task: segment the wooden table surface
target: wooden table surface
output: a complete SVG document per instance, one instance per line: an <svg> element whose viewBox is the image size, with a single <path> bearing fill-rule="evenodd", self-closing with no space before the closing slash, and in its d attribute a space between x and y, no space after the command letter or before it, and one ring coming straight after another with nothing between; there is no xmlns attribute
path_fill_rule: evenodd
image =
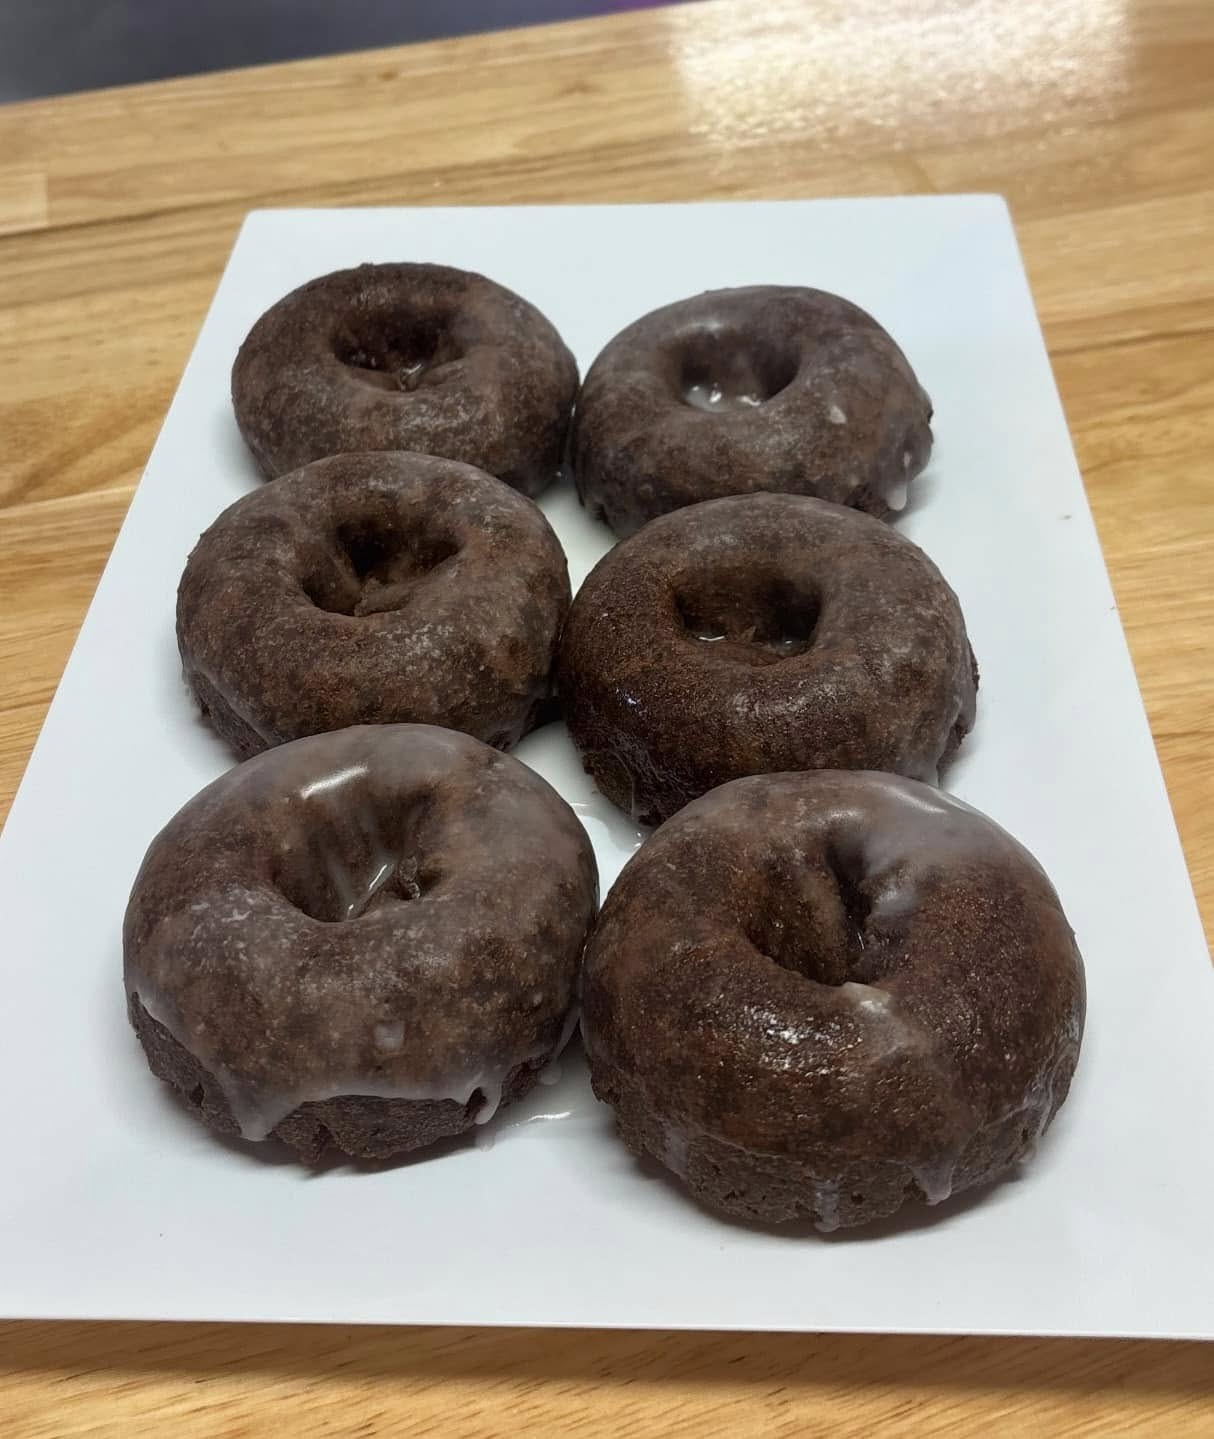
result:
<svg viewBox="0 0 1214 1439"><path fill-rule="evenodd" d="M701 5L0 107L0 816L6 808L244 212L252 206L661 200L994 190L1009 196L1206 922L1214 915L1214 4L1200 0L717 0ZM1125 1342L448 1330L11 1323L0 1326L0 1434L22 1437L173 1431L206 1436L361 1434L849 1435L950 1433L1214 1435L1214 1350L1198 1345Z"/></svg>

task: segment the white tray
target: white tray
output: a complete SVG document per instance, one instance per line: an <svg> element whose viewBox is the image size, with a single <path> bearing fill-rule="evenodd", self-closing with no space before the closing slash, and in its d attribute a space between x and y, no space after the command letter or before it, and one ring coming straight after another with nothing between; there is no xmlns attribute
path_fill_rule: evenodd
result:
<svg viewBox="0 0 1214 1439"><path fill-rule="evenodd" d="M993 197L664 207L258 212L245 226L99 588L0 842L5 1037L0 1050L0 1130L7 1144L0 1193L0 1314L34 1316L1210 1336L1214 1329L1214 1143L1214 981L1176 834L1006 209ZM374 1172L338 1164L314 1174L210 1137L151 1076L124 1017L119 922L144 847L177 807L230 761L198 719L180 680L173 630L174 590L190 545L224 505L258 484L229 410L228 372L239 341L265 306L308 277L362 260L432 259L483 271L535 301L561 329L584 368L616 329L654 306L711 287L761 282L810 284L843 293L873 311L899 340L935 401L937 452L900 527L929 551L960 595L983 674L977 725L948 784L1025 840L1053 876L1088 962L1089 1028L1072 1097L1024 1176L872 1229L828 1238L732 1225L709 1217L614 1139L610 1113L592 1100L581 1060L473 1141ZM530 739L520 751L576 805L595 842L605 892L638 836L585 782L562 730ZM578 582L610 541L580 513L568 486L544 499Z"/></svg>

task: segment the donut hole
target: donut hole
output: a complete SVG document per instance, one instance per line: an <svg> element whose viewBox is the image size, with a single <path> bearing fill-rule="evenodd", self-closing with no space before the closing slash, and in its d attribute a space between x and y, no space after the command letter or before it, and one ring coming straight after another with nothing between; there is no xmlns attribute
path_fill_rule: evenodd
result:
<svg viewBox="0 0 1214 1439"><path fill-rule="evenodd" d="M738 331L705 330L684 339L678 361L677 389L683 402L692 408L713 413L752 410L768 402L791 384L799 367L799 355L786 346L761 341Z"/></svg>
<svg viewBox="0 0 1214 1439"><path fill-rule="evenodd" d="M415 903L429 894L442 880L441 868L426 857L434 845L430 827L431 797L425 791L405 798L378 796L367 792L366 768L357 766L340 771L301 791L282 818L280 847L270 861L270 878L285 900L311 918L326 923L347 922L393 905Z"/></svg>
<svg viewBox="0 0 1214 1439"><path fill-rule="evenodd" d="M831 849L813 865L793 856L782 857L761 888L762 907L753 912L746 927L749 941L769 961L818 985L837 987L850 983L871 984L881 955L870 946L868 929L873 900L864 887L861 866L856 858Z"/></svg>
<svg viewBox="0 0 1214 1439"><path fill-rule="evenodd" d="M408 603L419 581L459 553L460 546L447 536L406 531L398 524L369 517L337 526L330 555L337 563L304 578L303 589L314 605L328 612L361 617L398 610Z"/></svg>
<svg viewBox="0 0 1214 1439"><path fill-rule="evenodd" d="M355 372L361 382L383 390L410 393L426 382L430 372L462 357L463 352L453 339L449 329L433 321L417 324L403 330L395 317L381 324L371 322L342 331L333 339L333 352L340 364Z"/></svg>
<svg viewBox="0 0 1214 1439"><path fill-rule="evenodd" d="M852 864L837 854L831 854L831 866L836 884L845 935L850 952L859 960L866 948L866 932L873 905L872 897L862 888ZM860 977L858 973L849 972L844 982L855 981Z"/></svg>
<svg viewBox="0 0 1214 1439"><path fill-rule="evenodd" d="M441 875L412 854L402 858L383 851L351 856L327 850L289 856L274 875L277 888L294 907L321 923L341 923L357 919L392 905L417 901L433 889Z"/></svg>
<svg viewBox="0 0 1214 1439"><path fill-rule="evenodd" d="M780 575L752 575L740 569L736 572L700 574L684 582L675 592L675 606L682 629L691 640L712 650L715 657L753 666L765 666L805 653L811 648L820 613L820 597Z"/></svg>

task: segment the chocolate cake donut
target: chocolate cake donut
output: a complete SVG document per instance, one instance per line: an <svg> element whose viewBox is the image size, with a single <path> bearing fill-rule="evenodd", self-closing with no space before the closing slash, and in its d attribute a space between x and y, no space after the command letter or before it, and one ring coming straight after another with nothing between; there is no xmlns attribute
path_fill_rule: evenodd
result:
<svg viewBox="0 0 1214 1439"><path fill-rule="evenodd" d="M314 279L278 301L256 322L237 355L232 374L232 397L239 428L263 472L271 479L327 455L357 451L414 450L472 463L532 497L545 488L559 473L578 379L575 361L551 323L526 300L481 275L431 263L364 264Z"/></svg>
<svg viewBox="0 0 1214 1439"><path fill-rule="evenodd" d="M316 462L237 501L205 531L184 569L177 600L177 634L185 673L208 721L243 757L289 739L359 723L426 722L463 730L501 749L514 745L535 723L547 698L560 628L570 600L565 556L546 519L533 503L481 471L456 462L411 453L341 455Z"/></svg>
<svg viewBox="0 0 1214 1439"><path fill-rule="evenodd" d="M124 925L125 986L130 1017L154 1073L171 1085L200 1119L217 1131L254 1140L274 1137L312 1161L331 1145L355 1157L382 1157L417 1148L489 1120L497 1108L527 1093L572 1026L579 959L596 904L596 871L590 843L570 808L533 771L467 736L426 726L358 727L297 741L238 765L188 802L153 842L135 881Z"/></svg>
<svg viewBox="0 0 1214 1439"><path fill-rule="evenodd" d="M643 823L659 823L697 795L746 774L825 768L879 769L932 780L974 723L977 672L957 598L926 554L891 528L854 510L802 496L758 494L710 501L663 516L611 550L586 579L572 604L561 644L557 679L568 725L588 772L608 799Z"/></svg>
<svg viewBox="0 0 1214 1439"><path fill-rule="evenodd" d="M932 1203L998 1176L1028 1156L1066 1097L1078 1055L1086 1008L1082 961L1055 891L1032 855L992 821L945 794L896 776L844 770L740 779L706 795L665 824L628 863L605 903L585 955L583 1030L595 1093L614 1107L622 1136L634 1153L652 1155L714 1211L764 1222L811 1218L825 1231L891 1215L910 1199Z"/></svg>
<svg viewBox="0 0 1214 1439"><path fill-rule="evenodd" d="M752 491L780 491L816 496L885 517L905 506L908 483L924 468L931 450L931 404L897 344L868 313L840 297L810 288L756 286L708 292L649 313L618 334L592 363L579 396L573 434L573 463L582 503L622 536L656 516L703 500Z"/></svg>

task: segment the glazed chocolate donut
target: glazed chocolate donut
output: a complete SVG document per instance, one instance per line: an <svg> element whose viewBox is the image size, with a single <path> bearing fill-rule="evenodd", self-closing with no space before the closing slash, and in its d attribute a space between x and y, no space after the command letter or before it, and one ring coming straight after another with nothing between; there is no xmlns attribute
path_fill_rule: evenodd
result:
<svg viewBox="0 0 1214 1439"><path fill-rule="evenodd" d="M569 729L590 775L608 799L643 823L657 823L715 785L748 774L822 768L879 769L932 780L974 723L977 672L957 599L927 555L875 518L804 496L764 494L709 501L659 518L606 554L578 591L566 623L558 666L558 683Z"/></svg>
<svg viewBox="0 0 1214 1439"><path fill-rule="evenodd" d="M271 479L324 456L355 451L414 450L474 464L528 495L537 495L558 475L578 381L576 362L549 321L529 302L480 275L436 264L365 264L314 279L275 303L254 325L239 352L232 373L232 397L239 428L264 473Z"/></svg>
<svg viewBox="0 0 1214 1439"><path fill-rule="evenodd" d="M570 600L565 556L546 519L533 503L471 466L423 455L373 453L324 459L237 501L206 530L187 562L177 598L177 634L185 673L208 721L243 757L290 739L360 723L414 721L461 729L502 749L512 746L535 724L548 697L559 631Z"/></svg>
<svg viewBox="0 0 1214 1439"><path fill-rule="evenodd" d="M600 354L585 377L574 422L573 459L578 490L584 504L620 535L628 535L655 516L711 498L756 491L792 492L828 499L883 517L905 506L908 483L924 468L931 450L931 403L895 342L870 315L841 297L798 287L756 286L708 292L656 310L625 328Z"/></svg>
<svg viewBox="0 0 1214 1439"><path fill-rule="evenodd" d="M571 810L547 784L518 761L461 734L425 726L358 727L297 741L239 765L192 798L153 842L135 881L124 925L125 986L130 1017L152 1067L212 1129L250 1139L278 1138L312 1161L331 1144L351 1156L382 1158L467 1130L528 1091L572 1027L580 953L597 904L592 848Z"/></svg>
<svg viewBox="0 0 1214 1439"><path fill-rule="evenodd" d="M824 1231L891 1215L908 1200L934 1202L995 1177L1028 1156L1066 1097L1078 1056L1085 1011L1083 964L1056 893L1032 855L993 822L947 795L896 776L843 770L740 779L702 797L661 828L627 865L604 905L584 958L583 1029L595 1093L614 1107L621 1135L634 1152L655 1157L713 1210L762 1222L813 1218Z"/></svg>

